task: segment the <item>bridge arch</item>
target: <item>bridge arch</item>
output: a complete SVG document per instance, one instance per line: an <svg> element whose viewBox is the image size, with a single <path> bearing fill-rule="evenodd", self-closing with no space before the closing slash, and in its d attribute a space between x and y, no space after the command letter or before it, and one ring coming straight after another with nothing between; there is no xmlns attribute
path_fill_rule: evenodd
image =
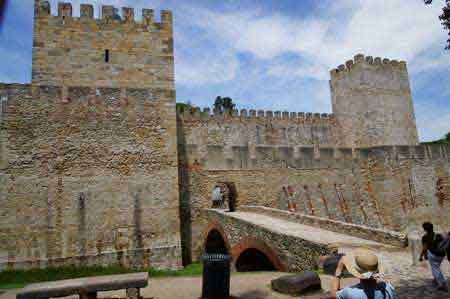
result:
<svg viewBox="0 0 450 299"><path fill-rule="evenodd" d="M217 222L211 222L207 227L204 232L204 236L203 240L204 240L203 248L205 253L214 253L231 254L230 246L226 235L221 225Z"/></svg>
<svg viewBox="0 0 450 299"><path fill-rule="evenodd" d="M238 271L242 270L245 271L258 269L259 270L275 270L284 272L287 268L281 261L273 249L269 246L263 241L253 238L245 238L236 245L231 249L232 259L233 263L235 267ZM258 263L255 265L251 263Z"/></svg>

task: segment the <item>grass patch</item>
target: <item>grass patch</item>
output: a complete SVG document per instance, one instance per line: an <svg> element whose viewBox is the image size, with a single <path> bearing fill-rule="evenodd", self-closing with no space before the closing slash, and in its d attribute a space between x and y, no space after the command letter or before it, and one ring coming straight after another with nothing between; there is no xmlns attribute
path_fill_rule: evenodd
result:
<svg viewBox="0 0 450 299"><path fill-rule="evenodd" d="M200 276L202 273L202 265L199 263L194 263L180 270L160 270L152 269L148 270L138 269L129 269L116 266L106 267L65 267L41 269L19 270L0 272L0 289L6 289L21 288L28 284L33 283L59 280L95 276L132 273L137 272L143 272L148 271L150 277L162 277L185 276Z"/></svg>
<svg viewBox="0 0 450 299"><path fill-rule="evenodd" d="M324 269L313 269L312 271L316 273L317 275L321 275L325 274L323 270Z"/></svg>
<svg viewBox="0 0 450 299"><path fill-rule="evenodd" d="M59 268L36 269L24 270L16 270L0 272L0 289L12 288L17 287L22 287L27 284L41 282L59 280L85 277L129 273L138 272L137 270L121 268L122 267L63 267Z"/></svg>
<svg viewBox="0 0 450 299"><path fill-rule="evenodd" d="M0 290L17 289L22 288L27 284L21 283L16 283L14 284L0 284ZM1 295L1 291L0 293Z"/></svg>
<svg viewBox="0 0 450 299"><path fill-rule="evenodd" d="M201 263L194 263L187 266L180 270L161 270L151 269L148 271L150 277L170 277L191 276L200 276L202 275L203 267Z"/></svg>
<svg viewBox="0 0 450 299"><path fill-rule="evenodd" d="M28 284L42 282L59 280L85 277L96 276L142 272L148 271L150 278L201 276L203 269L203 265L197 262L189 265L180 270L162 270L152 269L148 270L140 269L129 269L116 266L104 267L67 267L25 270L17 270L0 272L0 289L8 289L21 288ZM257 272L231 272L231 275L236 275L257 274Z"/></svg>

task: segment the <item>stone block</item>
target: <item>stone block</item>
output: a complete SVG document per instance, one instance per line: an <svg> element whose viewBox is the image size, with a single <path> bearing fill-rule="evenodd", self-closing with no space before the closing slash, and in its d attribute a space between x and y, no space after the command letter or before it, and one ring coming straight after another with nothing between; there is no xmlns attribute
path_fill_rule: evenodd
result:
<svg viewBox="0 0 450 299"><path fill-rule="evenodd" d="M63 17L72 17L72 4L70 3L64 3L60 2L59 4L58 2L58 16Z"/></svg>
<svg viewBox="0 0 450 299"><path fill-rule="evenodd" d="M305 271L298 274L283 276L279 278L275 279L271 281L271 285L272 289L278 292L285 294L295 295L299 295L303 294L308 291L321 289L321 281L319 275L314 272L310 271Z"/></svg>
<svg viewBox="0 0 450 299"><path fill-rule="evenodd" d="M142 20L145 25L149 25L153 23L154 19L154 10L152 9L142 9Z"/></svg>
<svg viewBox="0 0 450 299"><path fill-rule="evenodd" d="M123 21L127 23L133 23L134 21L134 9L129 7L123 7L122 9L122 13Z"/></svg>
<svg viewBox="0 0 450 299"><path fill-rule="evenodd" d="M89 4L81 4L80 7L80 17L83 18L92 19L94 16L94 10L93 5Z"/></svg>

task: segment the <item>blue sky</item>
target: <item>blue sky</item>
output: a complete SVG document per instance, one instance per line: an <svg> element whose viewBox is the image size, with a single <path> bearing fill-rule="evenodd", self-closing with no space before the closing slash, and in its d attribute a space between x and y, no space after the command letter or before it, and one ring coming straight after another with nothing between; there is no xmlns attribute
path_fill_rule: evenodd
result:
<svg viewBox="0 0 450 299"><path fill-rule="evenodd" d="M174 12L175 57L177 100L205 107L211 105L217 95L233 97L239 108L315 112L331 112L329 88L329 70L351 58L358 53L407 61L420 139L424 141L439 138L450 130L450 51L444 51L446 35L438 19L444 0L437 1L431 6L425 6L422 0L280 0L265 1L251 0L206 1L172 0L162 1L118 0L86 1L73 0L75 15L79 15L79 2L95 4L96 15L100 4L111 4L117 7L126 6L136 7L136 18L140 18L140 8L169 9ZM31 57L33 1L29 0L9 1L5 21L0 29L0 82L29 82L31 75ZM57 1L52 1L52 13L56 12Z"/></svg>

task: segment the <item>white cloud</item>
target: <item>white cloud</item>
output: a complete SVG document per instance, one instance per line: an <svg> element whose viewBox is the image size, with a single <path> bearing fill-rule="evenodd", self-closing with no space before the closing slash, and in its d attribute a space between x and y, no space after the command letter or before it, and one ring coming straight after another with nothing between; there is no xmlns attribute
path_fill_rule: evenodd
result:
<svg viewBox="0 0 450 299"><path fill-rule="evenodd" d="M388 1L369 0L357 1L360 5L344 29L333 37L328 37L331 45L339 51L335 52L332 51L319 54L329 62L336 63L342 62L342 57L337 57L344 55L348 57L359 51L374 55L411 61L423 51L432 46L438 41L443 41L445 36L438 19L441 7L436 2L436 5L428 7L424 5L422 1L415 1L393 0Z"/></svg>
<svg viewBox="0 0 450 299"><path fill-rule="evenodd" d="M218 41L225 43L238 52L247 52L252 54L259 58L266 59L270 59L278 55L288 52L294 53L309 52L320 46L320 42L324 37L328 26L326 21L318 19L293 19L279 14L269 15L264 15L258 10L250 11L246 11L230 14L222 14L203 9L196 9L196 16L194 24L205 29L215 36Z"/></svg>
<svg viewBox="0 0 450 299"><path fill-rule="evenodd" d="M189 85L215 84L234 79L238 68L238 62L236 58L232 53L222 52L216 52L218 54L210 53L214 51L207 51L200 57L186 53L185 54L182 60L177 60L175 68L175 78L177 83Z"/></svg>
<svg viewBox="0 0 450 299"><path fill-rule="evenodd" d="M305 78L324 79L325 69L329 70L351 58L356 54L362 52L368 55L380 56L395 59L408 60L414 69L415 60L426 50L438 44L444 45L445 34L438 19L442 6L438 1L432 6L427 6L421 1L392 0L388 1L370 0L342 0L332 2L323 12L305 19L294 19L280 14L264 15L260 10L246 11L237 13L223 14L204 9L195 9L194 19L189 21L209 33L216 43L221 44L237 53L242 52L250 53L259 58L269 60L287 53L293 53L309 59L309 63L285 66L274 65L269 73L279 75L284 73ZM423 57L416 64L430 65L430 61Z"/></svg>

